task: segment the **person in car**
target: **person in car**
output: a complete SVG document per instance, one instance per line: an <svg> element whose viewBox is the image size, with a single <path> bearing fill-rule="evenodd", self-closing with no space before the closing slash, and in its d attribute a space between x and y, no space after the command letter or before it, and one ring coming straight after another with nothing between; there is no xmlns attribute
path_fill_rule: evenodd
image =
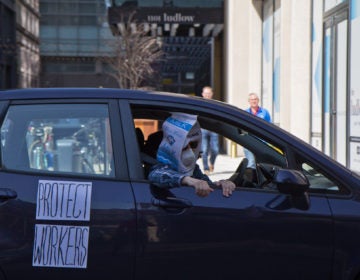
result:
<svg viewBox="0 0 360 280"><path fill-rule="evenodd" d="M163 132L163 138L157 152L157 159L158 163L153 166L150 170L148 177L152 184L164 188L171 188L183 186L189 186L194 188L197 195L204 198L214 191L213 187L217 186L222 188L222 192L225 197L229 197L235 189L235 184L228 180L223 180L212 182L208 176L203 173L196 162L199 157L201 146L201 128L196 115L180 113L173 113L163 124L162 128Z"/></svg>

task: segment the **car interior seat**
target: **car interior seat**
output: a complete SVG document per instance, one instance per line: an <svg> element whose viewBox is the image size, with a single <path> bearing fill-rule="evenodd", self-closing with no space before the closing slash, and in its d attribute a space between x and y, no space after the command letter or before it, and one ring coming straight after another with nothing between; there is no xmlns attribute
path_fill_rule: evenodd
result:
<svg viewBox="0 0 360 280"><path fill-rule="evenodd" d="M142 128L136 127L136 133L137 141L139 146L140 152L143 152L145 143L144 135L141 129Z"/></svg>
<svg viewBox="0 0 360 280"><path fill-rule="evenodd" d="M145 143L143 152L155 159L156 159L156 156L158 148L163 138L163 132L164 131L160 130L149 135Z"/></svg>
<svg viewBox="0 0 360 280"><path fill-rule="evenodd" d="M162 140L163 132L161 131L157 131L149 135L146 141L144 139L144 135L141 129L137 127L136 130L137 139L139 146L140 151L141 159L144 169L145 176L146 178L148 174L151 167L152 166L157 163L156 157L157 151L158 148Z"/></svg>

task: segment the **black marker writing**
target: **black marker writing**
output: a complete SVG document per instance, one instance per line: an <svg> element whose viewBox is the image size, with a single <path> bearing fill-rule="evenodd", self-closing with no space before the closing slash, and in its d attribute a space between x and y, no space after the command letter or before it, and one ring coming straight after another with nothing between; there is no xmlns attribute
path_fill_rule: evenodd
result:
<svg viewBox="0 0 360 280"><path fill-rule="evenodd" d="M92 187L92 183L76 182L52 181L40 180L38 184L37 207L37 211L36 218L39 219L62 220L89 220L91 192Z"/></svg>
<svg viewBox="0 0 360 280"><path fill-rule="evenodd" d="M49 225L36 225L35 228L34 242L33 257L33 266L62 267L69 267L86 268L87 264L88 247L89 231L89 227L71 226Z"/></svg>

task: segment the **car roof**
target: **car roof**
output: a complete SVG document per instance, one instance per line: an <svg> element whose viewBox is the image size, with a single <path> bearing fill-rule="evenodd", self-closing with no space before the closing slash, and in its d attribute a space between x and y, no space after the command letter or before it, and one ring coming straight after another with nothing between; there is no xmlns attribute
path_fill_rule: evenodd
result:
<svg viewBox="0 0 360 280"><path fill-rule="evenodd" d="M54 98L127 98L131 97L140 98L152 93L150 91L138 90L123 89L109 88L28 88L26 89L16 89L10 90L0 91L0 99L30 99L47 98L45 99Z"/></svg>
<svg viewBox="0 0 360 280"><path fill-rule="evenodd" d="M29 88L27 89L16 89L0 91L0 99L33 99L72 98L70 99L79 98L105 98L136 99L158 99L185 98L193 98L195 97L183 94L166 92L160 92L141 90L124 89L108 88Z"/></svg>
<svg viewBox="0 0 360 280"><path fill-rule="evenodd" d="M153 91L129 89L105 88L29 88L27 89L16 89L0 91L0 100L43 99L73 99L90 98L94 99L107 98L139 100L165 101L177 103L184 103L196 105L203 105L207 104L211 109L216 104L217 108L222 107L228 111L231 110L238 110L239 108L230 104L220 101L212 99L206 99L196 96L178 93Z"/></svg>

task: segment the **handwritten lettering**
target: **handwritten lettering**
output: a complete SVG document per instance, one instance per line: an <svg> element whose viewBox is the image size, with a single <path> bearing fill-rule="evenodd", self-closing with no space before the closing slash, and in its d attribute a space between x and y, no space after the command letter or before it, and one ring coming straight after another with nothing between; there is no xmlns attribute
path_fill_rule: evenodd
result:
<svg viewBox="0 0 360 280"><path fill-rule="evenodd" d="M43 225L37 224L35 228L33 256L33 266L52 267L62 267L83 268L87 268L88 245L89 235L89 227L52 225Z"/></svg>
<svg viewBox="0 0 360 280"><path fill-rule="evenodd" d="M91 182L76 182L60 181L40 180L38 185L36 219L51 220L69 220L90 221L90 208L92 184Z"/></svg>

